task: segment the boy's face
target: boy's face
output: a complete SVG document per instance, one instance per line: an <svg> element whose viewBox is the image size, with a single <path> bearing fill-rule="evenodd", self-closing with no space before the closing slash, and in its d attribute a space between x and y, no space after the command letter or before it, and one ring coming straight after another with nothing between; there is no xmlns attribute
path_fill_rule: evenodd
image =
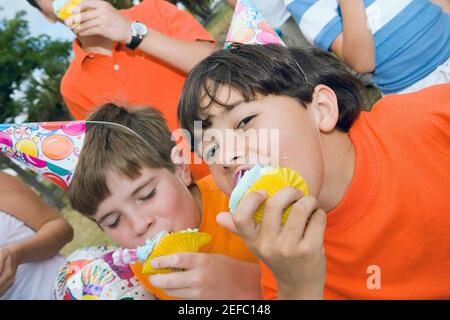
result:
<svg viewBox="0 0 450 320"><path fill-rule="evenodd" d="M107 182L111 195L102 202L93 218L103 229L109 237L122 247L131 248L141 245L148 239L163 231L179 231L189 228L198 228L200 221L200 215L196 204L187 187L189 183L177 170L174 174L166 169L158 169L144 168L139 178L133 180L109 170L106 176Z"/></svg>
<svg viewBox="0 0 450 320"><path fill-rule="evenodd" d="M201 151L204 159L209 163L211 173L219 188L228 195L232 192L236 184L236 178L241 170L248 170L257 163L286 167L296 170L306 180L311 194L317 197L322 186L324 174L324 166L323 153L319 136L319 130L316 124L316 113L313 106L314 102L306 108L293 98L282 96L258 96L256 100L246 103L237 92L222 87L218 93L217 100L230 104L239 103L235 107L229 110L221 106L213 105L208 112L210 117L211 127L203 131ZM224 143L227 128L237 130L233 146L229 139ZM249 138L252 134L256 134L258 143L251 143Z"/></svg>

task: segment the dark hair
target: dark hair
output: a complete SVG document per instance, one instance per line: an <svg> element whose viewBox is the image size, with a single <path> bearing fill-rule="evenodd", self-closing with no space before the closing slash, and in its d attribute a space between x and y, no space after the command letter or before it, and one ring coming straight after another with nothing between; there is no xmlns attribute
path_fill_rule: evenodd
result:
<svg viewBox="0 0 450 320"><path fill-rule="evenodd" d="M178 115L181 126L193 135L194 121L202 121L205 129L211 124L204 120L208 118L208 110L214 103L227 108L233 108L233 106L217 100L216 94L220 86L227 86L238 91L246 102L252 101L257 94L268 95L282 95L295 98L304 106L312 101L314 89L318 84L323 84L329 87L335 92L338 101L339 113L337 128L345 132L348 131L364 106L362 95L363 86L359 79L352 75L347 68L332 55L318 49L310 49L288 48L277 45L252 45L232 44L229 48L215 52L197 65L188 76L184 86L178 107Z"/></svg>
<svg viewBox="0 0 450 320"><path fill-rule="evenodd" d="M42 11L42 10L37 1L38 0L27 0L30 5L36 8L40 11Z"/></svg>
<svg viewBox="0 0 450 320"><path fill-rule="evenodd" d="M175 166L171 159L171 151L175 143L171 138L171 134L161 113L155 109L148 107L136 107L128 109L111 104L106 104L96 110L93 114L89 116L88 121L99 121L122 125L122 127L109 124L93 123L88 123L84 142L75 173L68 189L69 200L73 208L83 214L89 216L94 215L100 203L110 195L110 191L107 185L106 175L110 170L131 179L138 178L143 168L165 168L172 172L176 171Z"/></svg>

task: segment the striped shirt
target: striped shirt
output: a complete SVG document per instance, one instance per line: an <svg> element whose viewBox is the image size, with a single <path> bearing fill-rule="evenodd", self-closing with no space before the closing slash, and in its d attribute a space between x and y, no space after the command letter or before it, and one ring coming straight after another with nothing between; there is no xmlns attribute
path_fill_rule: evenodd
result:
<svg viewBox="0 0 450 320"><path fill-rule="evenodd" d="M373 79L383 93L387 94L397 92L410 86L425 77L446 61L450 56L450 16L444 12L440 7L426 0L364 0L369 27L374 37L376 56L376 65L373 75ZM296 20L305 36L313 45L328 51L336 37L343 32L342 17L338 0L285 0L288 9Z"/></svg>

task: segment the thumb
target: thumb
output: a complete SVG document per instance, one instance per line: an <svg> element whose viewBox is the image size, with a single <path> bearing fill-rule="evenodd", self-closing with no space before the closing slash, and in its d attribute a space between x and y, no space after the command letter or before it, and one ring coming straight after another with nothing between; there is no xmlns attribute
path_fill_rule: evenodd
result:
<svg viewBox="0 0 450 320"><path fill-rule="evenodd" d="M232 218L231 213L227 212L220 212L216 217L216 222L220 225L224 227L233 233L237 235L238 235L237 229L234 223Z"/></svg>

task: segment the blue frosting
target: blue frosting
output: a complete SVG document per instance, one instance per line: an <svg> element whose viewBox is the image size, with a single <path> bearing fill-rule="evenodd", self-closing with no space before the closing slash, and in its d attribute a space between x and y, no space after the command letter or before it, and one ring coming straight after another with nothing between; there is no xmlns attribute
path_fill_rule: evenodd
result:
<svg viewBox="0 0 450 320"><path fill-rule="evenodd" d="M163 231L159 233L152 239L148 239L143 246L139 246L136 251L136 255L137 255L139 261L146 261L148 257L151 253L156 244L161 240L161 238L167 234L167 232Z"/></svg>
<svg viewBox="0 0 450 320"><path fill-rule="evenodd" d="M274 168L267 166L262 167L258 164L251 168L250 170L246 171L244 175L240 180L234 189L230 197L229 204L230 212L234 212L239 202L243 196L247 191L257 180L261 176Z"/></svg>

